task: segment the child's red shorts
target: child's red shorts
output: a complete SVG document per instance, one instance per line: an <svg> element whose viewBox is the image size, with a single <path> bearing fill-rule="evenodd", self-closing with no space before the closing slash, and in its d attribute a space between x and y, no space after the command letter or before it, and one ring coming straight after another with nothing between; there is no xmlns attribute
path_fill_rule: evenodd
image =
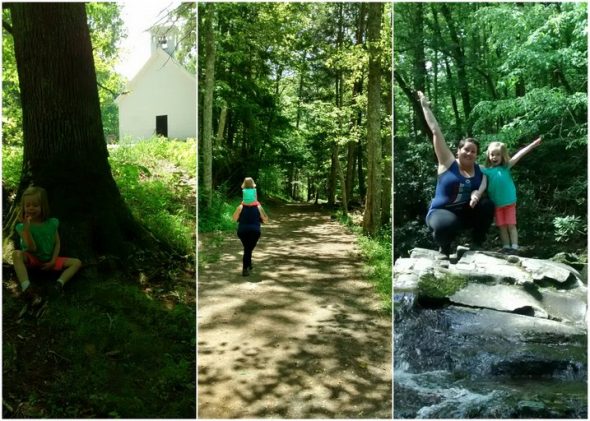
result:
<svg viewBox="0 0 590 421"><path fill-rule="evenodd" d="M516 205L514 204L501 207L495 207L495 212L496 224L498 227L506 225L516 225Z"/></svg>
<svg viewBox="0 0 590 421"><path fill-rule="evenodd" d="M37 257L32 254L25 251L23 252L26 257L26 266L33 268L41 267L45 262L40 261ZM52 270L58 271L62 270L66 259L66 257L57 257L55 264Z"/></svg>
<svg viewBox="0 0 590 421"><path fill-rule="evenodd" d="M248 204L245 204L244 202L240 203L244 206L251 207L256 207L260 205L260 202L256 201Z"/></svg>

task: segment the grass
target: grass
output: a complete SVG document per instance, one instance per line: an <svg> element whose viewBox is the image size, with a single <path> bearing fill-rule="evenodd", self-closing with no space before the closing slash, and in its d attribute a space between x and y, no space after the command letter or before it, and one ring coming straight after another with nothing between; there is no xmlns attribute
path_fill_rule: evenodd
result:
<svg viewBox="0 0 590 421"><path fill-rule="evenodd" d="M359 215L345 216L339 211L336 217L340 222L347 226L354 232L357 237L357 241L364 259L364 272L367 277L373 284L382 301L383 306L385 311L391 312L392 308L392 253L391 230L388 226L382 227L376 235L370 237L362 233L362 219Z"/></svg>
<svg viewBox="0 0 590 421"><path fill-rule="evenodd" d="M67 285L64 296L48 302L45 312L39 315L28 313L18 318L24 302L17 298L16 282L10 267L3 274L3 334L4 417L45 418L194 418L196 413L196 316L194 267L168 267L163 263L161 272L139 281L124 279L122 274L82 274ZM161 240L167 242L186 255L195 256L196 206L196 145L194 141L185 142L152 139L135 145L123 145L110 149L110 163L113 175L125 200L136 218ZM19 183L23 148L3 146L3 185L10 201Z"/></svg>
<svg viewBox="0 0 590 421"><path fill-rule="evenodd" d="M205 207L205 201L203 197L199 197L199 211L198 220L199 242L198 262L199 270L208 264L217 262L220 258L222 254L222 247L228 231L232 231L236 229L236 224L231 217L239 203L239 197L234 200L229 199L223 186L213 192L213 199L210 207Z"/></svg>
<svg viewBox="0 0 590 421"><path fill-rule="evenodd" d="M196 145L194 141L176 141L154 138L140 143L128 145L120 145L110 151L110 161L113 175L126 202L129 206L135 218L140 221L158 238L187 254L194 254L196 222L196 200L195 196L196 176Z"/></svg>
<svg viewBox="0 0 590 421"><path fill-rule="evenodd" d="M447 275L441 278L438 278L433 275L425 275L420 278L418 285L418 295L425 297L438 299L447 298L464 287L468 282L466 278L455 275Z"/></svg>
<svg viewBox="0 0 590 421"><path fill-rule="evenodd" d="M46 312L37 319L26 317L16 329L5 329L3 345L4 357L5 400L13 409L19 405L23 417L80 418L99 417L182 418L195 416L195 307L177 301L164 303L131 284L111 279L89 284L73 284L65 296L49 302ZM13 315L23 303L9 294L4 294L4 315Z"/></svg>

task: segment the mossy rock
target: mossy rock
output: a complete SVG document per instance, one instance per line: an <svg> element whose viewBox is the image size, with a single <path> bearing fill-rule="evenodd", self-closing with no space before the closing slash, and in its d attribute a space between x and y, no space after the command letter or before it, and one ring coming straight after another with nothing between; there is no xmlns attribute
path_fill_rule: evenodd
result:
<svg viewBox="0 0 590 421"><path fill-rule="evenodd" d="M438 278L431 274L423 275L418 282L418 296L439 299L445 298L449 297L467 285L468 281L466 278L456 275L448 275Z"/></svg>

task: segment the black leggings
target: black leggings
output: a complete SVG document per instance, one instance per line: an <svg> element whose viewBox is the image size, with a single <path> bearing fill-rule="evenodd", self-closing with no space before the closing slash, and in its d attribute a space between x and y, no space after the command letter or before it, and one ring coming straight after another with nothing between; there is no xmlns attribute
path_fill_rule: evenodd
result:
<svg viewBox="0 0 590 421"><path fill-rule="evenodd" d="M256 246L261 234L261 231L238 231L238 236L242 243L244 248L243 257L243 269L251 268L252 264L252 251Z"/></svg>
<svg viewBox="0 0 590 421"><path fill-rule="evenodd" d="M480 245L485 241L488 230L492 223L494 215L494 202L484 197L473 209L467 204L463 207L457 210L451 211L444 209L436 209L432 211L426 220L427 225L433 230L433 238L443 250L448 251L452 242L462 229L472 228L472 239L474 244Z"/></svg>

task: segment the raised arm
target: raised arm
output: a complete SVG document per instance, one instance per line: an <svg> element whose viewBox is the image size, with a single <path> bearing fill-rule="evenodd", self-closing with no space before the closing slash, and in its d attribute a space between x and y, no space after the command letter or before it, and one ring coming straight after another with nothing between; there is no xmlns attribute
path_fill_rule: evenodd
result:
<svg viewBox="0 0 590 421"><path fill-rule="evenodd" d="M433 134L433 146L439 164L438 171L439 174L447 170L451 165L455 158L449 147L446 143L439 125L430 107L430 104L427 99L421 91L418 91L418 96L424 115L426 121Z"/></svg>
<svg viewBox="0 0 590 421"><path fill-rule="evenodd" d="M525 147L519 150L510 160L508 164L509 168L513 166L523 157L535 148L540 145L541 141L541 137L539 137Z"/></svg>

